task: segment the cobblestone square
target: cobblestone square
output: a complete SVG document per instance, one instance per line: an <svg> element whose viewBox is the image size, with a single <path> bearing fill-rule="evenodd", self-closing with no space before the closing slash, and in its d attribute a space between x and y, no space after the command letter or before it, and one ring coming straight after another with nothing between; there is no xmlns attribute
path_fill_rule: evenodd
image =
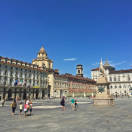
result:
<svg viewBox="0 0 132 132"><path fill-rule="evenodd" d="M16 111L16 115L12 116L11 114L11 110L9 104L11 103L7 102L5 107L0 107L0 132L132 132L132 98L121 98L116 100L116 102L115 106L104 106L106 107L100 106L95 106L94 107L92 103L84 102L80 103L77 111L72 111L69 103L67 103L66 107L66 111L62 111L59 105L59 101L55 102L37 103L34 102L33 112L33 116L27 116L25 119L24 115L19 116L21 115L18 114L19 110Z"/></svg>

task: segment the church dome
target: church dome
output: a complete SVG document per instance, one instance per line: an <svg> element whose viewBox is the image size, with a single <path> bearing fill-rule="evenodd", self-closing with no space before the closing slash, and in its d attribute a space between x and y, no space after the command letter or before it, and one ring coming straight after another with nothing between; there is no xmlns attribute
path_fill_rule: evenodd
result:
<svg viewBox="0 0 132 132"><path fill-rule="evenodd" d="M46 53L44 47L42 46L39 52L39 53L43 54Z"/></svg>

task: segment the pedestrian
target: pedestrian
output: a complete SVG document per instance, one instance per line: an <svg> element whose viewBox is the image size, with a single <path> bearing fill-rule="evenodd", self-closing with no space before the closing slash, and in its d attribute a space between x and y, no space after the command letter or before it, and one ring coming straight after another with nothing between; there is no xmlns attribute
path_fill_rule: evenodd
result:
<svg viewBox="0 0 132 132"><path fill-rule="evenodd" d="M77 111L78 106L77 101L76 99L75 102L75 106L74 110Z"/></svg>
<svg viewBox="0 0 132 132"><path fill-rule="evenodd" d="M24 107L24 114L26 118L27 109L27 105L26 102L27 100L25 98Z"/></svg>
<svg viewBox="0 0 132 132"><path fill-rule="evenodd" d="M20 116L23 110L23 105L22 100L19 105L20 114Z"/></svg>
<svg viewBox="0 0 132 132"><path fill-rule="evenodd" d="M65 111L65 97L63 96L60 103L62 107L62 110Z"/></svg>
<svg viewBox="0 0 132 132"><path fill-rule="evenodd" d="M71 105L73 111L75 107L75 99L73 97L70 102L71 102Z"/></svg>
<svg viewBox="0 0 132 132"><path fill-rule="evenodd" d="M12 115L16 114L15 113L16 108L17 106L16 99L14 97L12 104L11 103L12 111Z"/></svg>
<svg viewBox="0 0 132 132"><path fill-rule="evenodd" d="M128 92L127 95L129 99L130 97L129 93Z"/></svg>
<svg viewBox="0 0 132 132"><path fill-rule="evenodd" d="M30 99L29 104L29 105L30 117L32 113L32 101Z"/></svg>
<svg viewBox="0 0 132 132"><path fill-rule="evenodd" d="M5 102L5 98L3 98L2 103L2 107L4 107Z"/></svg>

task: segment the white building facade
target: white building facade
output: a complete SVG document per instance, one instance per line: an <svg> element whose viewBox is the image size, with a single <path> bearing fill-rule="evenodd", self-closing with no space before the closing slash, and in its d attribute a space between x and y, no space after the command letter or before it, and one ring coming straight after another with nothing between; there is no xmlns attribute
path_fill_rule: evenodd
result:
<svg viewBox="0 0 132 132"><path fill-rule="evenodd" d="M48 96L48 73L49 75L48 71L45 70L47 69L41 69L36 65L29 63L24 62L13 59L6 58L4 57L0 57L0 99L4 98L8 99L18 97L22 99L24 99L29 96L36 99L39 98L43 98L46 96Z"/></svg>
<svg viewBox="0 0 132 132"><path fill-rule="evenodd" d="M104 65L103 64L105 71L105 72L107 79L110 84L109 86L110 90L110 94L113 95L119 95L124 96L131 95L132 87L132 69L122 70L115 70L115 68L111 66L110 65L107 60ZM95 68L97 69L93 69L91 70L91 74L92 80L93 78L96 82L97 80L100 76L101 73L100 72L99 68Z"/></svg>

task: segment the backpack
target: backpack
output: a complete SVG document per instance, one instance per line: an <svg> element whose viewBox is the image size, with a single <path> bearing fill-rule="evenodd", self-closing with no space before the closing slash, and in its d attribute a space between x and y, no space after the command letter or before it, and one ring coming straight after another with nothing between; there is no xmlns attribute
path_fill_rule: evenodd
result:
<svg viewBox="0 0 132 132"><path fill-rule="evenodd" d="M13 102L12 105L12 107L16 108L15 107L17 106L15 102Z"/></svg>

